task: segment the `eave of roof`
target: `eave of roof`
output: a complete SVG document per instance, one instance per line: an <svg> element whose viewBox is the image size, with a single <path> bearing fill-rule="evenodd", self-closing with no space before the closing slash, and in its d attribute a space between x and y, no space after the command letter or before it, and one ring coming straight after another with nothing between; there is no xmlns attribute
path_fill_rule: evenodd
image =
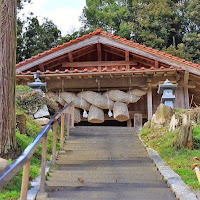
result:
<svg viewBox="0 0 200 200"><path fill-rule="evenodd" d="M61 71L57 70L53 71L46 70L46 72L42 72L39 70L37 70L37 73L40 73L40 77L47 76L67 76L86 75L90 74L92 75L96 75L103 74L101 75L112 74L125 74L150 73L163 72L182 71L181 67L177 69L171 65L170 68L166 68L162 66L159 68L154 68L156 67L147 68L143 67L136 69L138 68L132 67L132 68L128 70L124 67L120 69L118 69L114 67L113 68L109 70L105 68L104 68L100 71L99 72L97 68L93 68L92 70L88 70L87 68L82 69L84 70L75 69L71 71L67 69L65 71ZM22 72L18 72L17 77L22 77L20 78L27 77L33 77L33 75L35 72L28 71L24 73Z"/></svg>

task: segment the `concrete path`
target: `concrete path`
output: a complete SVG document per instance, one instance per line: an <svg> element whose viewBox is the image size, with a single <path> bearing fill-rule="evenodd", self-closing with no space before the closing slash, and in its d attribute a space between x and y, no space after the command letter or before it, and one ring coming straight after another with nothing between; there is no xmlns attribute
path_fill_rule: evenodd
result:
<svg viewBox="0 0 200 200"><path fill-rule="evenodd" d="M163 180L160 174L149 157L145 149L142 145L133 128L119 127L77 127L70 130L70 135L65 144L65 151L60 153L57 160L58 168L51 171L50 176L46 182L46 192L47 190L49 200L58 200L62 199L71 200L174 200L176 199L174 194Z"/></svg>

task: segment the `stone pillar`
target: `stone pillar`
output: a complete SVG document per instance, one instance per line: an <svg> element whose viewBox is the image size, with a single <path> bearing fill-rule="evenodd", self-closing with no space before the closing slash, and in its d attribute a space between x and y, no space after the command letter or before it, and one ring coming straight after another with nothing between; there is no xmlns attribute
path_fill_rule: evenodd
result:
<svg viewBox="0 0 200 200"><path fill-rule="evenodd" d="M134 127L137 133L139 133L141 131L142 125L142 114L134 114Z"/></svg>
<svg viewBox="0 0 200 200"><path fill-rule="evenodd" d="M127 127L132 127L132 122L130 118L127 122Z"/></svg>

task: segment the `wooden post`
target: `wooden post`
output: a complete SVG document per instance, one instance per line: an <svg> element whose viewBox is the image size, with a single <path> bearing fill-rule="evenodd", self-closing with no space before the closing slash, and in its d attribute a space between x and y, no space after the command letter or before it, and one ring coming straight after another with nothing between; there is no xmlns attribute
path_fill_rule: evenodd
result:
<svg viewBox="0 0 200 200"><path fill-rule="evenodd" d="M192 166L195 171L199 184L200 184L200 171L198 165L198 163L193 164Z"/></svg>
<svg viewBox="0 0 200 200"><path fill-rule="evenodd" d="M74 128L74 118L75 110L74 103L71 108L71 127Z"/></svg>
<svg viewBox="0 0 200 200"><path fill-rule="evenodd" d="M129 51L125 50L125 61L129 62L130 60L129 55ZM128 63L126 66L127 71L128 70L130 69L130 65Z"/></svg>
<svg viewBox="0 0 200 200"><path fill-rule="evenodd" d="M52 165L55 166L56 160L56 148L57 134L57 122L58 124L57 120L55 123L54 121L53 128L53 142L52 157Z"/></svg>
<svg viewBox="0 0 200 200"><path fill-rule="evenodd" d="M60 143L61 151L63 149L64 145L64 122L65 114L63 114L65 113L61 114L61 130Z"/></svg>
<svg viewBox="0 0 200 200"><path fill-rule="evenodd" d="M142 114L140 114L136 113L135 115L134 113L134 127L137 133L140 133L142 126Z"/></svg>
<svg viewBox="0 0 200 200"><path fill-rule="evenodd" d="M185 71L184 78L184 93L185 103L185 107L187 110L190 106L189 105L189 99L188 86L189 76L189 72Z"/></svg>
<svg viewBox="0 0 200 200"><path fill-rule="evenodd" d="M159 61L157 60L155 60L155 68L158 69L159 67Z"/></svg>
<svg viewBox="0 0 200 200"><path fill-rule="evenodd" d="M98 59L98 61L102 61L102 55L101 44L99 43L97 43ZM101 65L98 65L98 71L101 71Z"/></svg>
<svg viewBox="0 0 200 200"><path fill-rule="evenodd" d="M132 127L132 122L130 118L127 122L127 127Z"/></svg>
<svg viewBox="0 0 200 200"><path fill-rule="evenodd" d="M24 166L23 169L22 183L21 188L20 200L26 200L27 198L27 194L29 179L30 164L30 160L28 161L27 162Z"/></svg>
<svg viewBox="0 0 200 200"><path fill-rule="evenodd" d="M147 99L147 103L148 115L148 119L149 121L152 117L152 106L153 108L152 103L152 91L151 80L148 80L148 84Z"/></svg>
<svg viewBox="0 0 200 200"><path fill-rule="evenodd" d="M69 136L70 128L70 107L68 107L67 115L68 113L67 118L67 136Z"/></svg>
<svg viewBox="0 0 200 200"><path fill-rule="evenodd" d="M45 190L45 176L46 160L47 144L47 136L45 136L43 140L43 145L42 154L41 169L41 177L40 188L40 192L44 192Z"/></svg>

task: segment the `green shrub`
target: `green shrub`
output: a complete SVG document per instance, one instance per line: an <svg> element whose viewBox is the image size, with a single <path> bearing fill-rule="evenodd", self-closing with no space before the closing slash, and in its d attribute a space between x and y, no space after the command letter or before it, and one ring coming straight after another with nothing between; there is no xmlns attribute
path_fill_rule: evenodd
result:
<svg viewBox="0 0 200 200"><path fill-rule="evenodd" d="M177 150L174 146L174 144L176 140L176 136L179 129L177 129L174 131L170 132L168 131L168 127L166 127L152 131L151 129L145 129L143 126L141 133L141 137L146 145L156 150L164 160L174 171L180 175L184 182L194 189L200 189L199 183L191 166L195 163L200 162L194 158L200 158L200 150L189 150L185 148L184 148ZM199 142L200 144L200 125L196 125L193 129L194 139L194 144L196 147L200 147Z"/></svg>
<svg viewBox="0 0 200 200"><path fill-rule="evenodd" d="M26 134L29 136L35 137L39 134L42 129L40 125L36 122L35 121L35 120L29 117L27 117L26 122Z"/></svg>
<svg viewBox="0 0 200 200"><path fill-rule="evenodd" d="M32 88L26 85L16 85L16 93L24 93L34 91Z"/></svg>
<svg viewBox="0 0 200 200"><path fill-rule="evenodd" d="M194 126L193 129L193 140L194 148L196 149L200 149L200 124L198 124Z"/></svg>

